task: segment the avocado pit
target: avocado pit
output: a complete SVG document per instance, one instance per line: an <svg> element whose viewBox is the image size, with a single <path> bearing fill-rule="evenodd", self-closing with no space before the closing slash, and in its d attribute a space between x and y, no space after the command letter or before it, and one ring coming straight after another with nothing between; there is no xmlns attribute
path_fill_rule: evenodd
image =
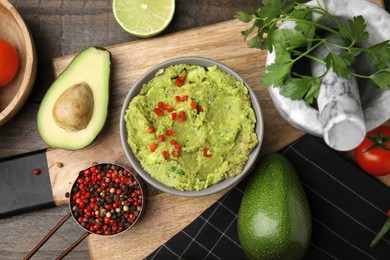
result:
<svg viewBox="0 0 390 260"><path fill-rule="evenodd" d="M87 83L83 82L71 87L64 91L57 100L54 106L52 111L54 119L57 125L64 129L74 131L78 131L86 128L90 122L94 109L94 99L92 91L90 87Z"/></svg>

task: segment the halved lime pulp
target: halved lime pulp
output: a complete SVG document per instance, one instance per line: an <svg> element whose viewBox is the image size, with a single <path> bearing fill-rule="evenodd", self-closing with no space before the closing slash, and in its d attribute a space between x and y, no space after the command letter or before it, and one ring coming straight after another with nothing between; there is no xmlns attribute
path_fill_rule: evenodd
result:
<svg viewBox="0 0 390 260"><path fill-rule="evenodd" d="M113 13L120 26L127 32L138 37L145 38L160 34L169 24L173 17L175 9L175 0L113 0Z"/></svg>

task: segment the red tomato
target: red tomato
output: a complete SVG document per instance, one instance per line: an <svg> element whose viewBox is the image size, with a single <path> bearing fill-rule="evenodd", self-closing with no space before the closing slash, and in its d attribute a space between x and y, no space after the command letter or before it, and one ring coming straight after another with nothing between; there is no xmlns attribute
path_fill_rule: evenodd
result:
<svg viewBox="0 0 390 260"><path fill-rule="evenodd" d="M363 141L358 147L354 149L354 157L356 161L363 170L372 175L380 176L390 174L390 126L381 126L367 133L367 135Z"/></svg>
<svg viewBox="0 0 390 260"><path fill-rule="evenodd" d="M2 39L0 39L0 87L2 87L8 84L15 76L18 69L19 64L19 60L17 52L15 48L8 42Z"/></svg>

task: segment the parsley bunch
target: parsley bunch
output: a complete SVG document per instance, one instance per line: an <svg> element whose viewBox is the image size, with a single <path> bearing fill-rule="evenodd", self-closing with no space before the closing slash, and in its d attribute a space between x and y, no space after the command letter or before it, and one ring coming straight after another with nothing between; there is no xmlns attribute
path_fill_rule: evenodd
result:
<svg viewBox="0 0 390 260"><path fill-rule="evenodd" d="M252 26L246 30L241 32L249 47L262 49L271 52L275 51L276 57L274 62L266 67L266 73L263 79L263 83L268 86L281 87L281 94L294 100L303 99L310 105L318 96L322 79L331 67L337 75L347 78L354 76L372 80L374 85L384 90L390 90L390 69L387 64L390 64L390 39L368 47L362 45L369 37L364 16L358 16L343 23L327 11L326 7L318 6L310 6L290 0L263 0L261 8L253 8L251 15L245 12L238 12L234 17L245 23L252 22ZM302 58L314 60L327 66L327 71L319 77L301 74L291 69ZM376 70L370 75L362 75L355 73L351 68L359 55L366 55ZM310 53L322 45L329 49L329 54L322 61ZM279 29L280 24L285 21L293 21L296 25L294 31L286 29ZM342 46L331 42L332 37L339 37L346 43ZM326 37L321 36L321 32L325 32L331 35ZM341 54L334 50L341 49Z"/></svg>

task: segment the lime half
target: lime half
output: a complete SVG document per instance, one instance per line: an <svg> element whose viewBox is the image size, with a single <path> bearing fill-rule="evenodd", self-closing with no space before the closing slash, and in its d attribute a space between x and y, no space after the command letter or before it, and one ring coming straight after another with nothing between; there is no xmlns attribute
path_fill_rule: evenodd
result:
<svg viewBox="0 0 390 260"><path fill-rule="evenodd" d="M113 13L120 26L127 32L135 36L142 38L150 37L161 33L170 23L173 17L175 9L175 0L113 0Z"/></svg>

